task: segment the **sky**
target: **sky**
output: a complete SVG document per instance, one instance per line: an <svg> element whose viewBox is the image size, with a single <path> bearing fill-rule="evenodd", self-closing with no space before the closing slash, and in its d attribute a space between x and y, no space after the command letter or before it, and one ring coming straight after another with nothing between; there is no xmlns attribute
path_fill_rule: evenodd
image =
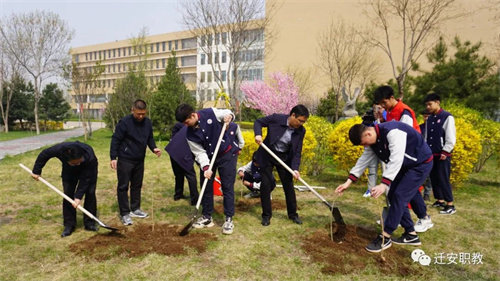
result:
<svg viewBox="0 0 500 281"><path fill-rule="evenodd" d="M74 37L71 43L71 47L77 47L128 39L137 35L143 27L147 28L148 35L152 35L186 30L182 23L179 0L86 0L54 0L50 1L44 0L0 0L0 17L4 19L14 13L24 13L39 10L45 10L59 14L74 32Z"/></svg>

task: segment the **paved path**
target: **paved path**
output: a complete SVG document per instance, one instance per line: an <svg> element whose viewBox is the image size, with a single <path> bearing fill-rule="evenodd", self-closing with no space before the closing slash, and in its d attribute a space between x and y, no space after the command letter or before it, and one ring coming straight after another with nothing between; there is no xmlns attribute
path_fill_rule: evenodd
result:
<svg viewBox="0 0 500 281"><path fill-rule="evenodd" d="M62 142L68 138L77 137L84 135L84 131L83 128L75 128L77 129L66 130L59 132L45 134L36 136L28 137L6 141L0 142L0 160L9 155L15 155L38 149L45 146L54 144ZM93 130L96 130L98 126L92 125Z"/></svg>

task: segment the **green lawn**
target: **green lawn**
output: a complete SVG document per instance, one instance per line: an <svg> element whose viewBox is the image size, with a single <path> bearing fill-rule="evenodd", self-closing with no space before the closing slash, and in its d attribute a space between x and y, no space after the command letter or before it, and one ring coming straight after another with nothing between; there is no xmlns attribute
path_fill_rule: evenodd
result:
<svg viewBox="0 0 500 281"><path fill-rule="evenodd" d="M0 280L362 280L496 280L500 278L499 272L500 241L497 236L500 226L497 208L500 197L500 181L497 158L490 160L482 173L474 174L462 188L454 191L457 213L451 216L439 216L437 209L428 209L436 226L420 236L424 244L419 248L432 258L439 254L450 255L464 253L480 253L482 264L459 264L449 264L443 265L435 264L425 267L413 262L409 254L398 262L411 267L413 273L404 277L381 270L378 264L365 260L359 260L367 267L345 275L322 273L323 263L313 260L301 245L306 237L319 230L324 230L330 221L328 211L314 195L308 192L297 192L299 212L304 222L301 226L291 223L286 216L286 210L274 211L271 225L265 228L260 225L260 205L235 216L235 233L226 237L219 232L224 217L219 214L214 216L217 226L207 230L194 230L212 232L217 236L217 240L209 243L206 252L200 253L189 250L187 255L167 256L155 254L131 258L119 255L102 261L70 250L70 245L94 237L94 233L83 231L81 215L78 216L78 228L72 236L62 239L61 198L41 183L33 181L27 172L18 167L19 162L31 167L40 150L6 158L0 161L0 252ZM183 226L190 220L193 210L186 200L173 201L173 176L168 155L164 154L160 159L147 152L142 204L143 209L151 213L154 207L155 223L165 223ZM93 146L100 161L97 197L101 221L118 226L116 195L116 175L109 167L109 146L111 135L110 130L98 130L88 143ZM362 183L355 185L336 201L347 223L374 229L381 205L380 200L362 198L366 185ZM330 201L335 199L333 189L345 179L345 173L330 169L319 176L305 179L312 185L327 186L319 192ZM43 177L60 189L60 162L54 159L49 161L43 172ZM235 187L236 200L240 198L246 190L238 183ZM283 192L278 188L273 194L273 200L284 200ZM394 244L390 250L403 247ZM148 218L143 222L152 223L152 219ZM399 228L395 235L402 234ZM166 143L159 143L162 149ZM364 251L362 244L358 251ZM408 247L408 253L415 248ZM101 228L100 233L108 233Z"/></svg>
<svg viewBox="0 0 500 281"><path fill-rule="evenodd" d="M4 141L22 138L27 137L36 136L36 131L9 131L8 133L2 132L0 132L0 141ZM41 131L40 134L43 134L56 132L58 131Z"/></svg>

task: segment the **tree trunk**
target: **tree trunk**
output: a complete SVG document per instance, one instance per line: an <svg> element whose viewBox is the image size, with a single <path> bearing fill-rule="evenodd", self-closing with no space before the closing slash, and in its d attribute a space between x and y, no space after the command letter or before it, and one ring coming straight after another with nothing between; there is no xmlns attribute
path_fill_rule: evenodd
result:
<svg viewBox="0 0 500 281"><path fill-rule="evenodd" d="M35 91L34 102L34 113L36 130L36 134L39 135L40 133L39 122L38 109L38 105L40 97L39 87L38 82L39 77L35 77L34 82Z"/></svg>
<svg viewBox="0 0 500 281"><path fill-rule="evenodd" d="M338 90L335 94L336 101L335 110L335 122L339 121L338 120L338 116L339 102L339 95Z"/></svg>

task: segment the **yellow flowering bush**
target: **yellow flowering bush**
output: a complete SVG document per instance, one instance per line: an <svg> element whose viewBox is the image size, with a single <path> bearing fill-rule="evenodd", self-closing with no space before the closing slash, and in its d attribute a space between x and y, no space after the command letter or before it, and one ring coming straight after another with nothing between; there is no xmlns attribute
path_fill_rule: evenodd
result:
<svg viewBox="0 0 500 281"><path fill-rule="evenodd" d="M301 174L307 174L309 169L307 165L308 162L315 157L314 148L318 145L314 137L312 132L308 132L306 128L306 134L304 138L302 150L302 154L300 170ZM242 135L245 141L245 145L241 152L239 156L239 161L240 165L244 165L251 161L253 153L258 149L258 145L256 144L254 135L253 130L242 130ZM264 140L267 133L267 128L263 127L262 130L262 136Z"/></svg>
<svg viewBox="0 0 500 281"><path fill-rule="evenodd" d="M61 121L54 121L50 120L48 121L44 121L40 122L40 126L42 130L63 130L63 122Z"/></svg>
<svg viewBox="0 0 500 281"><path fill-rule="evenodd" d="M480 134L474 129L473 125L466 121L468 119L459 118L455 117L456 133L456 144L453 151L451 162L450 182L454 187L458 187L467 179L479 157L481 151Z"/></svg>
<svg viewBox="0 0 500 281"><path fill-rule="evenodd" d="M328 137L330 133L333 129L333 125L325 119L321 117L317 116L310 116L304 126L306 129L306 134L312 133L317 143L313 150L314 150L315 157L305 159L304 163L307 168L308 174L313 175L317 175L321 173L326 167L327 161L327 157L329 156L328 145Z"/></svg>
<svg viewBox="0 0 500 281"><path fill-rule="evenodd" d="M328 136L328 144L329 152L333 155L333 160L339 170L343 170L348 172L356 163L357 160L361 155L364 149L363 146L354 146L350 141L348 135L349 130L353 125L362 123L362 120L359 116L351 118L338 122Z"/></svg>
<svg viewBox="0 0 500 281"><path fill-rule="evenodd" d="M475 172L479 172L489 158L500 151L500 123L483 118L479 112L472 109L457 105L450 105L445 109L454 115L455 118L461 118L472 125L472 126L480 135L480 144L481 142L480 154L475 163L475 167L474 168ZM457 138L458 136L458 124L457 127Z"/></svg>

